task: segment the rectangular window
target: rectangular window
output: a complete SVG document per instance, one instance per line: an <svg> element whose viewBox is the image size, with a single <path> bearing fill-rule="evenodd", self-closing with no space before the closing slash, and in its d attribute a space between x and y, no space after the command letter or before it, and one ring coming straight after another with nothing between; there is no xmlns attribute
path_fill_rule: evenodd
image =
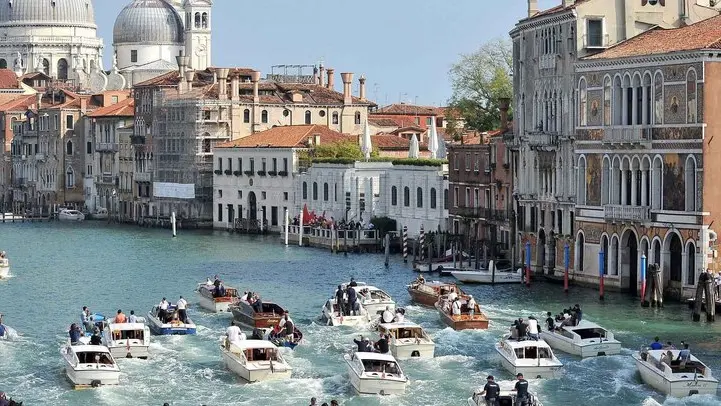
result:
<svg viewBox="0 0 721 406"><path fill-rule="evenodd" d="M458 171L460 168L458 158L458 154L456 153L454 153L454 165L453 163L454 170Z"/></svg>
<svg viewBox="0 0 721 406"><path fill-rule="evenodd" d="M221 171L223 170L223 165L222 158L218 158L218 170Z"/></svg>
<svg viewBox="0 0 721 406"><path fill-rule="evenodd" d="M250 158L249 160L250 164L250 166L249 170L252 172L254 172L254 158Z"/></svg>
<svg viewBox="0 0 721 406"><path fill-rule="evenodd" d="M219 188L218 193L219 198L222 198L223 196L223 191L224 190L220 189Z"/></svg>
<svg viewBox="0 0 721 406"><path fill-rule="evenodd" d="M237 207L238 209L237 214L237 218L239 219L243 219L243 207L242 205L238 205Z"/></svg>
<svg viewBox="0 0 721 406"><path fill-rule="evenodd" d="M242 199L242 190L238 190L238 199Z"/></svg>
<svg viewBox="0 0 721 406"><path fill-rule="evenodd" d="M283 158L283 171L288 172L288 158Z"/></svg>
<svg viewBox="0 0 721 406"><path fill-rule="evenodd" d="M271 225L273 226L277 226L278 224L278 207L276 206L272 206L271 209Z"/></svg>
<svg viewBox="0 0 721 406"><path fill-rule="evenodd" d="M232 158L227 158L228 167L227 170L232 171Z"/></svg>
<svg viewBox="0 0 721 406"><path fill-rule="evenodd" d="M491 199L491 193L490 189L485 189L485 208L489 209L492 208Z"/></svg>
<svg viewBox="0 0 721 406"><path fill-rule="evenodd" d="M470 153L466 153L465 158L465 167L466 171L470 171L471 165L471 155Z"/></svg>
<svg viewBox="0 0 721 406"><path fill-rule="evenodd" d="M479 193L479 189L475 187L474 192L474 207L480 207Z"/></svg>
<svg viewBox="0 0 721 406"><path fill-rule="evenodd" d="M588 19L587 22L587 42L586 40L587 47L603 47L603 21L599 19Z"/></svg>
<svg viewBox="0 0 721 406"><path fill-rule="evenodd" d="M218 222L222 222L223 220L223 205L219 203L218 202L217 209L217 220Z"/></svg>
<svg viewBox="0 0 721 406"><path fill-rule="evenodd" d="M66 126L68 130L73 129L74 127L74 117L71 115L67 115L66 118Z"/></svg>
<svg viewBox="0 0 721 406"><path fill-rule="evenodd" d="M266 200L266 196L267 196L265 191L262 191L261 194L261 198L262 200Z"/></svg>
<svg viewBox="0 0 721 406"><path fill-rule="evenodd" d="M415 121L414 119L416 125L420 125L420 117L415 117Z"/></svg>
<svg viewBox="0 0 721 406"><path fill-rule="evenodd" d="M465 192L465 207L472 207L471 204L471 191L469 187L466 187Z"/></svg>
<svg viewBox="0 0 721 406"><path fill-rule="evenodd" d="M284 201L288 201L289 195L289 193L287 192L283 192Z"/></svg>
<svg viewBox="0 0 721 406"><path fill-rule="evenodd" d="M131 50L130 53L130 58L132 63L136 63L138 60L138 51L136 50Z"/></svg>
<svg viewBox="0 0 721 406"><path fill-rule="evenodd" d="M431 126L432 124L432 117L427 117L426 120L426 124L427 126Z"/></svg>
<svg viewBox="0 0 721 406"><path fill-rule="evenodd" d="M454 200L453 198L454 207L458 207L459 199L459 189L460 188L456 187L454 189Z"/></svg>
<svg viewBox="0 0 721 406"><path fill-rule="evenodd" d="M277 158L272 158L272 170L273 172L277 172Z"/></svg>
<svg viewBox="0 0 721 406"><path fill-rule="evenodd" d="M58 130L59 124L59 117L57 114L53 116L54 128L54 130Z"/></svg>
<svg viewBox="0 0 721 406"><path fill-rule="evenodd" d="M474 172L479 172L480 164L480 156L479 154L475 154L474 165Z"/></svg>
<svg viewBox="0 0 721 406"><path fill-rule="evenodd" d="M91 154L92 152L92 145L90 141L86 142L86 152L87 154Z"/></svg>
<svg viewBox="0 0 721 406"><path fill-rule="evenodd" d="M261 161L261 169L264 173L266 170L266 158L262 158Z"/></svg>
<svg viewBox="0 0 721 406"><path fill-rule="evenodd" d="M88 165L87 168L87 174L88 176L92 176L92 165Z"/></svg>

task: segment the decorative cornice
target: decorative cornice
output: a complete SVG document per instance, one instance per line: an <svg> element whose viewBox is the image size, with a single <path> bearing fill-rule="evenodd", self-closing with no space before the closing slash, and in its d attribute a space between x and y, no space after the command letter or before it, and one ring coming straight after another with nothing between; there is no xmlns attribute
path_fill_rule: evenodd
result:
<svg viewBox="0 0 721 406"><path fill-rule="evenodd" d="M620 69L637 68L673 64L677 64L710 61L721 61L721 52L717 49L712 50L699 50L650 55L618 58L598 59L581 59L575 63L576 73L595 72L602 69Z"/></svg>
<svg viewBox="0 0 721 406"><path fill-rule="evenodd" d="M565 11L560 11L546 16L532 17L520 20L509 34L512 37L518 36L521 32L535 29L540 27L573 21L576 21L576 14L571 10L567 10Z"/></svg>

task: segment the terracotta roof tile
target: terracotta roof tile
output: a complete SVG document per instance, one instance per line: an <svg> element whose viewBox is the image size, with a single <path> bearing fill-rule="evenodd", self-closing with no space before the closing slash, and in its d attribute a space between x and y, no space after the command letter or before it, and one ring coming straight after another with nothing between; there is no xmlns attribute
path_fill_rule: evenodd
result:
<svg viewBox="0 0 721 406"><path fill-rule="evenodd" d="M0 69L0 89L16 89L20 88L19 81L17 75L13 71L6 69Z"/></svg>
<svg viewBox="0 0 721 406"><path fill-rule="evenodd" d="M368 118L369 124L379 127L399 127L398 123L393 119L389 118L373 118L372 116Z"/></svg>
<svg viewBox="0 0 721 406"><path fill-rule="evenodd" d="M258 147L285 148L303 148L307 147L307 139L316 135L320 135L320 144L326 144L347 141L357 142L357 137L348 135L332 130L325 126L317 125L296 125L292 126L280 126L229 142L218 145L215 148L254 148Z"/></svg>
<svg viewBox="0 0 721 406"><path fill-rule="evenodd" d="M34 106L36 102L36 96L34 95L1 94L0 95L0 111L6 112L9 111L24 111Z"/></svg>
<svg viewBox="0 0 721 406"><path fill-rule="evenodd" d="M373 148L383 149L390 150L408 150L410 145L410 140L404 138L397 135L385 134L379 134L371 136L371 144Z"/></svg>
<svg viewBox="0 0 721 406"><path fill-rule="evenodd" d="M393 104L379 108L378 110L373 113L378 114L382 114L386 115L390 114L405 115L430 115L432 116L437 114L437 108L429 106L420 106L407 104L403 103Z"/></svg>
<svg viewBox="0 0 721 406"><path fill-rule="evenodd" d="M88 114L88 117L98 118L99 117L130 117L134 116L134 98L127 98L117 103L104 107L99 108Z"/></svg>
<svg viewBox="0 0 721 406"><path fill-rule="evenodd" d="M721 49L721 15L720 15L680 28L666 29L657 27L615 45L600 53L584 58L584 60L611 59L638 56L661 54L683 51L687 51L707 49Z"/></svg>

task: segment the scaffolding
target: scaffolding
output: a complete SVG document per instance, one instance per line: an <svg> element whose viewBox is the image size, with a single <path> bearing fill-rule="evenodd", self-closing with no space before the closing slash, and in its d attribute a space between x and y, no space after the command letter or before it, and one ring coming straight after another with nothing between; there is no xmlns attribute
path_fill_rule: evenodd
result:
<svg viewBox="0 0 721 406"><path fill-rule="evenodd" d="M278 83L311 84L315 84L317 71L317 67L314 65L273 65L271 68L271 73L266 76L266 80Z"/></svg>

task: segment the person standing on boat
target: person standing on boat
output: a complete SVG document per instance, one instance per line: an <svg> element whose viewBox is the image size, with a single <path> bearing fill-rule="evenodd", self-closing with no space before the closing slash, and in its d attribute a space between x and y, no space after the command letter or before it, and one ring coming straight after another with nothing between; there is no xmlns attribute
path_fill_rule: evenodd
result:
<svg viewBox="0 0 721 406"><path fill-rule="evenodd" d="M134 312L134 310L131 310L130 315L128 318L128 322L131 323L137 323L138 321L138 319Z"/></svg>
<svg viewBox="0 0 721 406"><path fill-rule="evenodd" d="M167 312L169 305L169 304L164 296L158 306L158 312L157 317L160 319L161 323L165 323L166 318L167 316Z"/></svg>
<svg viewBox="0 0 721 406"><path fill-rule="evenodd" d="M179 300L177 301L176 306L178 313L179 318L183 323L187 323L187 301L182 297L184 296L180 296Z"/></svg>
<svg viewBox="0 0 721 406"><path fill-rule="evenodd" d="M654 338L654 342L650 344L649 348L650 347L653 350L659 350L663 349L663 346L660 341L660 339L658 336Z"/></svg>
<svg viewBox="0 0 721 406"><path fill-rule="evenodd" d="M125 323L127 322L127 318L120 308L117 312L117 314L114 321L116 323Z"/></svg>
<svg viewBox="0 0 721 406"><path fill-rule="evenodd" d="M391 310L390 306L386 306L386 308L383 312L381 316L381 319L383 323L391 323L393 322L394 316Z"/></svg>
<svg viewBox="0 0 721 406"><path fill-rule="evenodd" d="M527 327L528 335L532 340L538 341L539 339L539 333L538 322L534 316L529 316L529 317L526 323L527 323Z"/></svg>
<svg viewBox="0 0 721 406"><path fill-rule="evenodd" d="M357 285L357 283L353 277L351 277L349 285L351 287L356 287Z"/></svg>
<svg viewBox="0 0 721 406"><path fill-rule="evenodd" d="M583 314L581 309L579 305L577 304L576 303L573 310L574 314L576 323L575 325L578 326L580 323L582 319Z"/></svg>
<svg viewBox="0 0 721 406"><path fill-rule="evenodd" d="M479 396L484 396L486 406L497 406L497 400L500 393L500 386L494 381L494 377L491 375L487 377L487 382Z"/></svg>
<svg viewBox="0 0 721 406"><path fill-rule="evenodd" d="M472 318L474 316L476 305L477 307L477 303L471 294L470 296L469 294L467 304L469 314Z"/></svg>
<svg viewBox="0 0 721 406"><path fill-rule="evenodd" d="M335 293L335 297L336 303L338 309L339 317L341 317L345 315L345 309L344 296L345 294L342 285L338 285L338 289Z"/></svg>
<svg viewBox="0 0 721 406"><path fill-rule="evenodd" d="M257 313L262 313L263 311L263 303L259 295L255 294L257 295L254 295L254 300L252 304L253 310Z"/></svg>
<svg viewBox="0 0 721 406"><path fill-rule="evenodd" d="M529 384L527 380L525 380L522 373L517 373L517 381L513 390L516 392L516 401L515 406L528 406L528 388Z"/></svg>
<svg viewBox="0 0 721 406"><path fill-rule="evenodd" d="M355 339L353 340L354 342L357 346L357 352L367 352L368 345L366 339L364 339L363 335L361 335L359 340Z"/></svg>
<svg viewBox="0 0 721 406"><path fill-rule="evenodd" d="M377 352L383 354L389 353L389 349L388 340L386 339L384 334L380 334L380 339L375 343L374 347L376 351Z"/></svg>
<svg viewBox="0 0 721 406"><path fill-rule="evenodd" d="M83 306L81 316L81 322L84 327L87 331L92 331L94 327L94 325L92 319L92 315L90 314L90 310L87 306Z"/></svg>
<svg viewBox="0 0 721 406"><path fill-rule="evenodd" d="M346 292L347 299L348 305L348 310L347 314L350 315L356 315L357 298L357 293L355 289L350 287L349 287Z"/></svg>
<svg viewBox="0 0 721 406"><path fill-rule="evenodd" d="M552 316L552 314L551 312L547 312L547 316L546 323L548 331L553 331L555 328L555 322Z"/></svg>
<svg viewBox="0 0 721 406"><path fill-rule="evenodd" d="M283 316L279 323L279 327L285 331L286 340L293 341L294 329L294 322L290 317L287 311Z"/></svg>
<svg viewBox="0 0 721 406"><path fill-rule="evenodd" d="M690 361L691 353L689 349L689 345L687 344L683 344L683 349L680 350L678 356L676 360L680 363L681 368L684 368L687 362Z"/></svg>
<svg viewBox="0 0 721 406"><path fill-rule="evenodd" d="M453 316L460 316L461 314L461 304L458 298L459 297L456 297L453 302L452 305L452 312Z"/></svg>
<svg viewBox="0 0 721 406"><path fill-rule="evenodd" d="M97 328L96 328L93 333L93 334L90 339L90 345L102 345L102 340L100 334L100 330Z"/></svg>
<svg viewBox="0 0 721 406"><path fill-rule="evenodd" d="M227 339L230 344L237 343L240 341L245 339L245 335L242 333L241 329L237 326L231 321L229 326L226 330L226 335Z"/></svg>
<svg viewBox="0 0 721 406"><path fill-rule="evenodd" d="M450 292L448 295L448 299L450 302L454 302L457 297L458 297L457 293L456 293L454 288L452 288L451 287Z"/></svg>
<svg viewBox="0 0 721 406"><path fill-rule="evenodd" d="M73 323L72 323L68 332L70 339L71 346L72 345L78 345L81 334L81 330L79 326L77 324Z"/></svg>
<svg viewBox="0 0 721 406"><path fill-rule="evenodd" d="M518 341L522 341L526 339L527 331L527 325L521 317L520 319L519 317L517 326L518 334Z"/></svg>

